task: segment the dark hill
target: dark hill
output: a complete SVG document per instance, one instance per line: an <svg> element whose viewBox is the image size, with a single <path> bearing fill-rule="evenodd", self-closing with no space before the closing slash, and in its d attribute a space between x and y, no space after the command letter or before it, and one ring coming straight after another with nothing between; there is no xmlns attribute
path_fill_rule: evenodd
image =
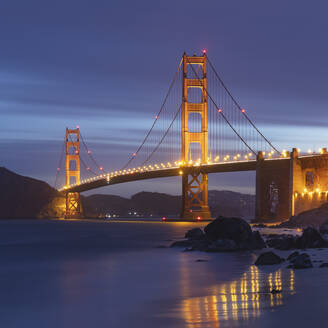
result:
<svg viewBox="0 0 328 328"><path fill-rule="evenodd" d="M65 200L63 196L45 182L16 174L4 168L0 168L0 186L1 190L0 201L0 218L48 218L63 217L65 208ZM124 198L119 196L98 194L81 197L83 210L85 217L101 217L107 214L123 217L135 216L144 217L157 217L164 216L179 217L181 210L181 196L174 196L162 193L152 192L141 192L134 195L130 198ZM209 203L213 217L220 216L232 216L251 217L254 212L255 196L228 191L209 191Z"/></svg>
<svg viewBox="0 0 328 328"><path fill-rule="evenodd" d="M105 216L106 214L126 217L127 216L138 216L142 217L159 216L179 216L181 211L181 196L175 196L161 193L151 192L141 192L132 196L130 199L112 195L97 194L83 198L83 205L85 216ZM250 217L254 215L255 197L252 195L242 194L229 191L219 191L213 190L209 192L209 203L213 217L218 215L229 216L237 216Z"/></svg>
<svg viewBox="0 0 328 328"><path fill-rule="evenodd" d="M41 211L54 197L58 196L58 192L46 183L42 181L16 174L3 167L0 167L0 188L1 192L0 197L0 218L33 218L38 217Z"/></svg>

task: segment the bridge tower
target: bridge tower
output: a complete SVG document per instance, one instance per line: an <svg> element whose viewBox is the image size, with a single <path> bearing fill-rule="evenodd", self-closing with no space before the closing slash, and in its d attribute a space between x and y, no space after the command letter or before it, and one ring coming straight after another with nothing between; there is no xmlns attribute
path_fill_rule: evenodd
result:
<svg viewBox="0 0 328 328"><path fill-rule="evenodd" d="M201 152L201 164L207 163L208 159L208 114L207 91L206 62L206 55L200 56L187 56L184 52L183 59L183 81L182 104L182 160L186 165L188 162L188 157L190 150L190 144L195 143L200 144ZM181 217L187 219L195 219L199 217L205 219L211 217L208 204L208 174L203 172L200 165L198 171L188 172L188 169L183 171L182 178L182 210ZM188 125L190 113L196 113L200 114L201 120L201 131L190 131ZM201 92L201 101L196 103L188 102L188 91L191 88L200 88ZM188 76L194 66L191 65L197 66L192 77Z"/></svg>
<svg viewBox="0 0 328 328"><path fill-rule="evenodd" d="M80 185L80 155L79 132L78 126L76 129L70 129L66 128L66 187L70 186L70 181L71 177L75 177L75 183ZM66 210L65 217L66 219L75 218L80 218L81 214L81 209L80 194L77 192L66 192Z"/></svg>

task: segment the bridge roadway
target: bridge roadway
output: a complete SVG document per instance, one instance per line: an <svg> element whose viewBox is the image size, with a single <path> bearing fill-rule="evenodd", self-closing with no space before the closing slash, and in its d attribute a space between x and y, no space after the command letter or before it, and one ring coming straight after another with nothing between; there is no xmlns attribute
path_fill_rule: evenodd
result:
<svg viewBox="0 0 328 328"><path fill-rule="evenodd" d="M135 181L149 179L178 176L187 173L191 173L195 171L199 172L210 173L236 172L247 171L252 171L256 170L257 160L246 160L248 161L229 162L206 164L195 166L186 166L163 168L139 172L138 171L130 172L123 174L114 175L106 174L85 180L78 185L73 185L62 189L59 191L70 192L82 192L106 186L111 185ZM265 161L289 161L291 158L275 158L273 159L265 159Z"/></svg>

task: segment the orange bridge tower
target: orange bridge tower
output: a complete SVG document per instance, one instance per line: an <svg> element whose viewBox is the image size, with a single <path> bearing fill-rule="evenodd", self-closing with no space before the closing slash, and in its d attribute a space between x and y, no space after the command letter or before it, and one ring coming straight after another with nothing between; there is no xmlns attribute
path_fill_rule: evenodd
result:
<svg viewBox="0 0 328 328"><path fill-rule="evenodd" d="M188 56L184 53L183 58L183 81L182 104L182 160L185 166L188 162L188 156L191 150L189 146L193 143L200 144L201 153L200 164L204 164L208 162L208 113L207 90L206 63L206 55L200 56ZM208 204L208 174L202 171L201 165L198 169L188 172L188 169L183 171L182 178L182 210L181 217L187 219L195 219L199 217L204 220L211 217ZM199 113L201 120L201 127L200 131L190 131L188 125L190 113ZM192 88L199 88L201 91L201 101L196 103L188 101L188 91Z"/></svg>
<svg viewBox="0 0 328 328"><path fill-rule="evenodd" d="M72 183L71 180L72 176L74 179L74 183L80 184L80 155L79 132L78 126L76 129L70 129L66 128L66 188ZM66 219L75 218L81 218L81 210L80 193L76 192L66 192L66 210L65 217Z"/></svg>

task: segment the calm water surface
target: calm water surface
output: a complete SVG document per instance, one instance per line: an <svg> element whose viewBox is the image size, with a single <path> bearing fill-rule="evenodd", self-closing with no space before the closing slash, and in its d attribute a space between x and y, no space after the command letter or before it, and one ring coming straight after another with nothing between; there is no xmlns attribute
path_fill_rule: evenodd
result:
<svg viewBox="0 0 328 328"><path fill-rule="evenodd" d="M309 270L294 271L286 268L286 264L261 269L253 265L257 253L250 252L219 254L211 254L159 247L169 245L173 240L181 239L188 228L205 225L196 223L50 221L15 220L0 222L0 315L1 327L145 327L278 327L289 327L295 324L299 327L326 327L325 313L328 306L326 294L328 290L328 270L316 268ZM328 258L326 250L312 252L313 258ZM271 289L282 290L281 294L270 294ZM291 252L281 252L281 256L286 256Z"/></svg>

